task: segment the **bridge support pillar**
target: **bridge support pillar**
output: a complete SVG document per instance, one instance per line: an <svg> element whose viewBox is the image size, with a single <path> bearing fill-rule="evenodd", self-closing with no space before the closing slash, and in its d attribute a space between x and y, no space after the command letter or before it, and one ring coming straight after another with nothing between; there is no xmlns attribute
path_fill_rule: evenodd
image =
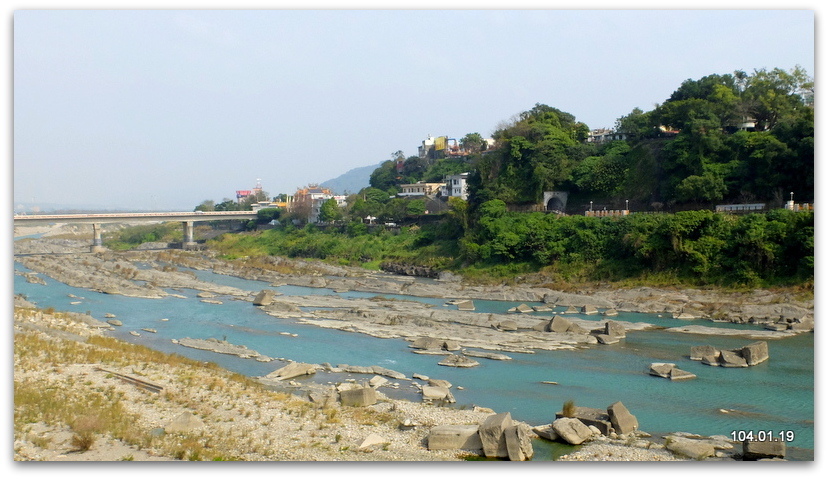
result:
<svg viewBox="0 0 828 479"><path fill-rule="evenodd" d="M194 240L194 232L193 221L185 221L182 222L184 230L184 237L182 245L183 249L187 250L196 249L197 244Z"/></svg>
<svg viewBox="0 0 828 479"><path fill-rule="evenodd" d="M104 248L102 244L101 227L99 223L92 223L93 231L93 241L92 245L90 249L91 253L99 253L104 251Z"/></svg>

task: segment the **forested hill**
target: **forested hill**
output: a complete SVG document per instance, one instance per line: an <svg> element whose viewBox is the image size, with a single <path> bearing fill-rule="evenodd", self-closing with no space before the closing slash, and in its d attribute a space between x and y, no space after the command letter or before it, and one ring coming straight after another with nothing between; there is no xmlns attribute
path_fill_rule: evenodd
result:
<svg viewBox="0 0 828 479"><path fill-rule="evenodd" d="M792 192L797 203L814 202L814 128L813 81L799 68L708 76L683 82L669 98L649 112L637 109L618 119L612 137L599 137L571 114L540 103L513 118L493 133L493 144L472 132L459 141L465 155L406 157L397 151L395 161L386 161L370 175L370 186L351 196L343 208L331 199L320 207L319 220L323 225L301 225L308 217L297 211L285 212L279 228L250 235L229 235L211 244L228 257L274 255L317 258L376 269L383 261L414 264L494 281L525 281L529 274L549 282L620 281L640 284L757 287L790 286L812 292L814 272L814 213L809 207L797 212L781 208ZM447 175L468 171L468 200L396 196L402 184L418 181L439 182ZM565 215L540 212L545 191L568 192ZM743 215L719 214L713 208L719 203L765 203L763 212ZM598 217L583 214L589 208L625 209L629 200L630 215ZM278 209L260 212L262 225L284 214Z"/></svg>
<svg viewBox="0 0 828 479"><path fill-rule="evenodd" d="M763 203L780 207L793 191L796 201L812 203L814 195L814 130L813 81L799 66L790 71L779 69L715 74L683 82L669 98L649 112L637 108L617 120L614 133L624 140L590 141L590 129L571 114L539 103L494 132L495 146L462 159L451 158L428 161L414 156L405 160L402 175L394 171L392 162L386 162L371 175L371 187L392 191L400 182L440 181L439 174L471 171L469 197L473 208L495 198L510 204L534 204L542 202L544 191L556 190L569 192L571 211L579 211L590 202L612 209L624 207L627 201L637 210L674 210L709 208L718 203Z"/></svg>

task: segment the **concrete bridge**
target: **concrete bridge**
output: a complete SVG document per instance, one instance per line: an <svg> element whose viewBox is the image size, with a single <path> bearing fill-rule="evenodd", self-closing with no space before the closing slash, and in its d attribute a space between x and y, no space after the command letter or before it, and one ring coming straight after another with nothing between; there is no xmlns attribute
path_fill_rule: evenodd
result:
<svg viewBox="0 0 828 479"><path fill-rule="evenodd" d="M233 220L249 220L257 218L257 213L250 211L235 211L199 212L163 212L129 213L77 214L56 214L14 215L14 226L62 223L83 224L91 224L93 228L93 243L90 250L94 253L102 251L101 224L108 223L129 223L177 221L183 223L184 233L183 249L190 249L196 246L193 231L193 224L198 221Z"/></svg>

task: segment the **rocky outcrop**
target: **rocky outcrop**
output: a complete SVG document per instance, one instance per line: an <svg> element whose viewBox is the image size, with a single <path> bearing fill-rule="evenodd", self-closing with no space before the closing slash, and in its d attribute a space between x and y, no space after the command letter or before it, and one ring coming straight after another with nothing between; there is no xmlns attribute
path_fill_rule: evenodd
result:
<svg viewBox="0 0 828 479"><path fill-rule="evenodd" d="M439 271L429 267L407 264L402 263L384 262L380 264L380 269L383 271L406 276L410 276L430 278L436 279L439 278Z"/></svg>

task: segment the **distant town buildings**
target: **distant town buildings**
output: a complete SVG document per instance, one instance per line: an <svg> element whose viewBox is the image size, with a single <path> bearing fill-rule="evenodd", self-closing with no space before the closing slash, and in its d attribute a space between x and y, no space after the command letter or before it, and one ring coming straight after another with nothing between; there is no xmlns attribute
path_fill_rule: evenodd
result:
<svg viewBox="0 0 828 479"><path fill-rule="evenodd" d="M429 135L418 148L418 156L421 158L434 159L442 157L450 158L457 157L464 157L474 152L462 148L457 139L446 136L433 137ZM490 139L484 139L487 149L494 146L496 140Z"/></svg>

